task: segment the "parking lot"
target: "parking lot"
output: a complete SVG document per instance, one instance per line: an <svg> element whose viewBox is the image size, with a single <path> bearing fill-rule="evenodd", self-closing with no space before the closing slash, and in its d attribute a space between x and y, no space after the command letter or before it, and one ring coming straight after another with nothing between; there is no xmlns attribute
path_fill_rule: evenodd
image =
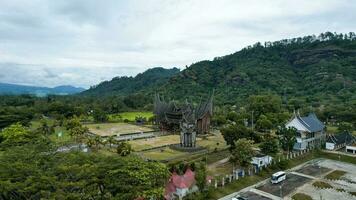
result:
<svg viewBox="0 0 356 200"><path fill-rule="evenodd" d="M273 184L270 182L268 182L256 188L256 189L272 194L272 195L280 197L282 194L282 197L284 197L292 192L294 189L299 187L312 180L312 179L305 177L293 174L289 173L291 174L287 174L286 179L287 180L277 184Z"/></svg>
<svg viewBox="0 0 356 200"><path fill-rule="evenodd" d="M303 164L292 169L286 171L286 180L277 184L272 184L269 178L232 195L236 197L240 196L250 200L264 200L271 199L275 200L286 199L292 199L292 196L297 193L302 193L309 196L313 199L317 199L332 200L336 199L341 200L356 200L355 191L356 193L356 165L325 159L316 159ZM347 172L337 180L326 179L326 175L336 170L341 170ZM327 183L329 188L320 188L313 185L315 181ZM219 200L231 200L232 196L229 196Z"/></svg>

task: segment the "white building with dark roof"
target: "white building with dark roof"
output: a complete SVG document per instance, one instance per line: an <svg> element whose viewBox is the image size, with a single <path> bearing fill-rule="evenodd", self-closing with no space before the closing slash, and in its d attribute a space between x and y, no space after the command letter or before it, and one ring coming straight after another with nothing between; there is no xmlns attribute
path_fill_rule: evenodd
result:
<svg viewBox="0 0 356 200"><path fill-rule="evenodd" d="M299 111L296 115L295 113L294 116L286 125L287 129L293 127L298 130L297 131L296 142L293 148L295 150L304 150L308 148L316 146L321 144L321 142L325 141L325 131L324 133L325 126L317 117L314 113L311 113L307 116L301 117L299 113Z"/></svg>
<svg viewBox="0 0 356 200"><path fill-rule="evenodd" d="M347 145L351 145L355 141L354 136L350 133L345 131L345 132L333 135L331 134L327 136L325 147L328 150L336 150L344 147Z"/></svg>

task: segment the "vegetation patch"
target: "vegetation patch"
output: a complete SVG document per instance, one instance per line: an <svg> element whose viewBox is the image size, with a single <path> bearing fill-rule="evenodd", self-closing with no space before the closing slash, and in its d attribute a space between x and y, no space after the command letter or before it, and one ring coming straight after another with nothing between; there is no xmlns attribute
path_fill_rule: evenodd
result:
<svg viewBox="0 0 356 200"><path fill-rule="evenodd" d="M351 195L356 196L356 192L349 192Z"/></svg>
<svg viewBox="0 0 356 200"><path fill-rule="evenodd" d="M109 117L109 121L127 121L134 122L137 116L138 117L146 118L146 120L148 120L153 117L153 113L151 112L147 112L141 111L143 112L125 112L117 114L112 114L107 117Z"/></svg>
<svg viewBox="0 0 356 200"><path fill-rule="evenodd" d="M303 193L297 193L293 195L292 198L294 200L312 200L312 198L310 196Z"/></svg>
<svg viewBox="0 0 356 200"><path fill-rule="evenodd" d="M316 187L322 189L326 189L333 188L331 185L325 182L321 181L317 181L312 184L315 188Z"/></svg>
<svg viewBox="0 0 356 200"><path fill-rule="evenodd" d="M345 173L346 175L346 172L344 171L338 170L336 170L326 175L325 178L333 180L337 180L341 178Z"/></svg>

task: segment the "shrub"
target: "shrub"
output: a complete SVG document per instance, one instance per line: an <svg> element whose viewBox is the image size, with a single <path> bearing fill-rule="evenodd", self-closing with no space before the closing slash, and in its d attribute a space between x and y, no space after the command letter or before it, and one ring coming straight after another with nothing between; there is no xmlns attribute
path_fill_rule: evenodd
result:
<svg viewBox="0 0 356 200"><path fill-rule="evenodd" d="M278 168L282 169L283 170L288 168L289 161L287 160L282 160L278 163L277 164Z"/></svg>

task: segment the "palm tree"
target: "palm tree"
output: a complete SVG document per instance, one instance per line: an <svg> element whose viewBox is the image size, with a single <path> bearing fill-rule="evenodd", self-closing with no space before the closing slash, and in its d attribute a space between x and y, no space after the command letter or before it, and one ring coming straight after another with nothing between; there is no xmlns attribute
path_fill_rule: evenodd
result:
<svg viewBox="0 0 356 200"><path fill-rule="evenodd" d="M111 145L116 143L115 137L114 136L110 136L107 140L108 145L109 143L110 149L111 147L113 146Z"/></svg>
<svg viewBox="0 0 356 200"><path fill-rule="evenodd" d="M122 156L126 156L130 154L132 150L131 145L129 143L125 142L120 142L117 147L117 153L121 155Z"/></svg>
<svg viewBox="0 0 356 200"><path fill-rule="evenodd" d="M94 138L94 143L96 147L96 148L100 147L100 145L102 142L102 140L100 136L96 135Z"/></svg>

